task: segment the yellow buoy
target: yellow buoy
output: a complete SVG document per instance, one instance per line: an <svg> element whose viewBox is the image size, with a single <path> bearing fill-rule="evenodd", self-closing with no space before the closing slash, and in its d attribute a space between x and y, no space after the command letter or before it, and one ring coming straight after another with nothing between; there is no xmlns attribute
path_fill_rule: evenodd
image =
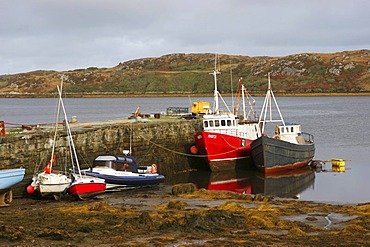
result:
<svg viewBox="0 0 370 247"><path fill-rule="evenodd" d="M334 159L331 161L332 165L333 166L344 167L345 165L345 161L342 159Z"/></svg>
<svg viewBox="0 0 370 247"><path fill-rule="evenodd" d="M337 172L341 172L339 173L345 172L345 167L343 166L332 166L332 171Z"/></svg>

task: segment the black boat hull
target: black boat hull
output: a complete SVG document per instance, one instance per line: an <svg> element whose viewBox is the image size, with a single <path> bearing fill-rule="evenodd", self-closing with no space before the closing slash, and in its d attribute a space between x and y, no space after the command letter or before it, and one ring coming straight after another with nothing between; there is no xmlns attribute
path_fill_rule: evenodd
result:
<svg viewBox="0 0 370 247"><path fill-rule="evenodd" d="M296 144L272 138L266 136L262 136L252 142L251 147L251 153L255 166L261 171L265 173L272 173L296 169L307 165L313 159L315 152L315 148L314 143L300 144Z"/></svg>

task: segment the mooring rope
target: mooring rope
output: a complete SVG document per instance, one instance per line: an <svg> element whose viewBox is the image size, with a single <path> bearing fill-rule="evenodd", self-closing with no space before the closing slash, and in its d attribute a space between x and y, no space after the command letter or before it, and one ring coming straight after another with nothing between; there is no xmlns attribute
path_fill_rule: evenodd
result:
<svg viewBox="0 0 370 247"><path fill-rule="evenodd" d="M220 137L231 147L237 150L237 149L241 149L242 147L239 148L232 145L222 136Z"/></svg>
<svg viewBox="0 0 370 247"><path fill-rule="evenodd" d="M190 154L184 153L174 150L168 148L163 146L163 145L158 144L148 139L141 135L139 136L141 137L149 142L154 145L165 150L176 154L185 156L190 157L200 157L204 158L209 157L222 155L230 153L240 149L242 149L242 147L240 148L236 148L233 150L228 151L223 153L213 154L207 155L195 154Z"/></svg>

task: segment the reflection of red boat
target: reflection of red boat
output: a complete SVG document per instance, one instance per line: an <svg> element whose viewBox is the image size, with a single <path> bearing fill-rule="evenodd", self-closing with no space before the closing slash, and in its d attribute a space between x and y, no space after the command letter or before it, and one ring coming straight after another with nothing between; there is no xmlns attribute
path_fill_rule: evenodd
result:
<svg viewBox="0 0 370 247"><path fill-rule="evenodd" d="M208 186L208 190L228 191L236 192L238 193L251 194L252 192L252 187L249 179L245 178L238 178L240 179L235 179L224 181L215 182L211 182Z"/></svg>
<svg viewBox="0 0 370 247"><path fill-rule="evenodd" d="M200 154L207 156L207 161L211 170L214 172L229 170L234 170L240 168L248 168L248 163L252 164L250 156L251 142L255 139L262 135L261 134L256 115L253 108L254 102L249 102L249 111L247 114L245 104L244 95L249 100L250 96L244 87L242 77L239 81L238 102L234 114L229 111L225 112L220 111L218 102L220 95L217 89L217 76L220 72L215 68L213 73L214 79L214 102L212 111L206 113L203 117L203 131L195 134L196 147L193 146L191 150L194 153L200 152ZM243 116L239 117L238 113L240 100L241 96L243 100Z"/></svg>
<svg viewBox="0 0 370 247"><path fill-rule="evenodd" d="M208 185L208 189L211 190L226 191L230 191L239 193L250 194L252 193L252 186L253 172L244 171L240 171L239 173L236 171L229 171L231 172L216 173L212 173L210 179L210 181Z"/></svg>

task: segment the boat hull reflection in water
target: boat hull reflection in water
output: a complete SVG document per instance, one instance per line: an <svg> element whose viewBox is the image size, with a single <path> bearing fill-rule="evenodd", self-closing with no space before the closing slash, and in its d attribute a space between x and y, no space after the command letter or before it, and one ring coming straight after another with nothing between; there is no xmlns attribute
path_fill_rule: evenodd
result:
<svg viewBox="0 0 370 247"><path fill-rule="evenodd" d="M256 175L253 185L253 193L256 194L260 193L266 195L271 195L275 196L288 198L295 197L299 196L301 192L314 185L315 173L312 169L307 167L304 167L299 169L293 170L285 173L275 174L266 174L260 173Z"/></svg>
<svg viewBox="0 0 370 247"><path fill-rule="evenodd" d="M205 188L210 190L229 191L246 194L259 194L275 196L287 198L298 197L301 192L314 185L315 177L315 173L310 167L304 167L296 170L283 173L265 174L258 171L234 171L218 173L211 173L205 174L204 171L201 175L197 176L193 174L189 176L189 182L195 183L200 188Z"/></svg>

